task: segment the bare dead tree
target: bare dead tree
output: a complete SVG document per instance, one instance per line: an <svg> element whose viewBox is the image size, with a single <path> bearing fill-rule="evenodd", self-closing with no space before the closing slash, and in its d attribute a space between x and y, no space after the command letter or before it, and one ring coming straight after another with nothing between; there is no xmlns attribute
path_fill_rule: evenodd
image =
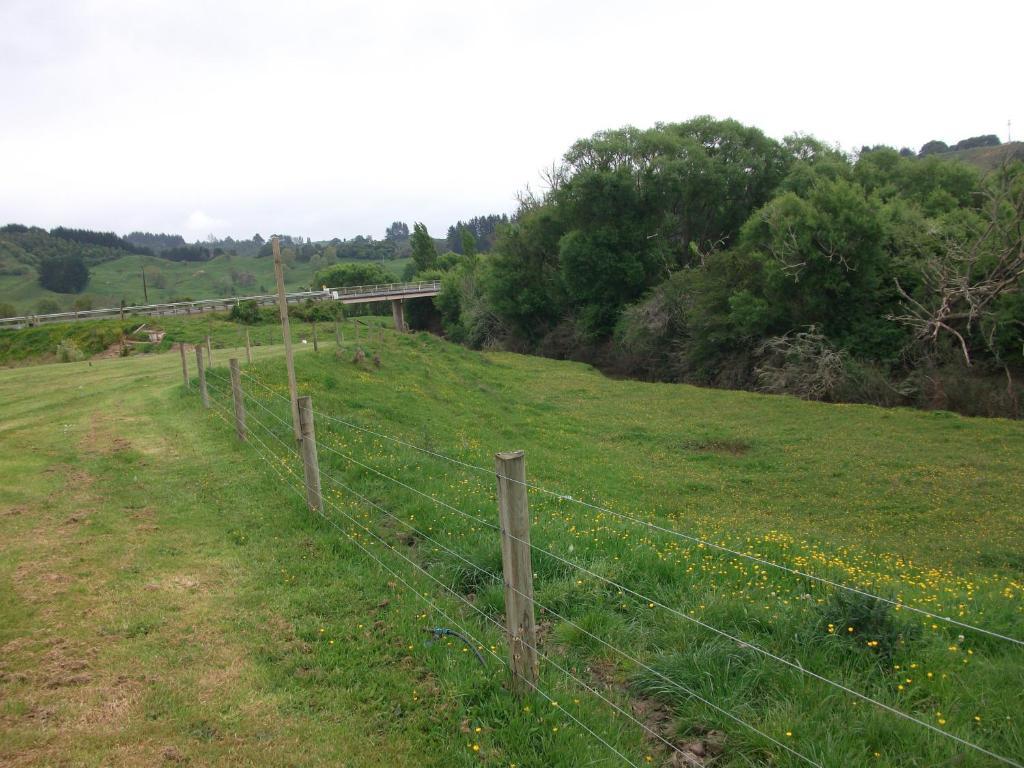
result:
<svg viewBox="0 0 1024 768"><path fill-rule="evenodd" d="M765 392L794 394L804 399L817 400L833 399L837 396L846 376L848 357L845 352L836 349L814 324L801 331L794 331L784 335L767 339L755 353L762 360L755 368L758 389Z"/></svg>
<svg viewBox="0 0 1024 768"><path fill-rule="evenodd" d="M986 218L984 227L968 242L947 238L941 251L926 258L921 267L922 289L917 299L896 280L905 313L887 318L911 327L918 341L933 345L946 336L956 340L966 365L971 367L976 339L980 338L988 351L999 361L994 337L998 327L994 314L999 298L1020 292L1024 281L1024 175L1004 165L987 186L982 207ZM1008 365L1002 363L1012 387Z"/></svg>

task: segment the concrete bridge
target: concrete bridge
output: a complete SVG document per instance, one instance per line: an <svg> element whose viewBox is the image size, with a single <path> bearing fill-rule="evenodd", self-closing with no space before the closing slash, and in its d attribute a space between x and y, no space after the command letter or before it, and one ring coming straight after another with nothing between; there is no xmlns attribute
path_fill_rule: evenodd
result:
<svg viewBox="0 0 1024 768"><path fill-rule="evenodd" d="M0 318L0 328L18 329L43 324L109 318L123 318L130 315L155 317L173 315L186 315L217 311L227 311L243 302L251 301L260 306L277 304L277 294L261 295L131 306L59 313ZM405 331L404 302L409 299L437 296L440 289L440 281L423 281L421 282L395 283L331 288L315 291L294 292L286 294L286 302L292 304L308 300L317 301L336 301L346 304L357 304L390 301L396 329Z"/></svg>

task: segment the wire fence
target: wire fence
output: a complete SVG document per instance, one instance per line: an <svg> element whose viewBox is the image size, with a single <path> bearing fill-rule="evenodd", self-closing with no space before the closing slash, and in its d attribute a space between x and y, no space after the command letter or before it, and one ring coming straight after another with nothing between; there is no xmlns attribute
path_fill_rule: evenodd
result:
<svg viewBox="0 0 1024 768"><path fill-rule="evenodd" d="M599 583L616 595L668 615L732 644L739 651L752 654L910 724L938 738L1005 765L1024 768L1018 757L1009 757L927 721L789 657L680 609L646 590L634 588L548 546L519 539L496 524L417 486L417 477L386 472L325 438L357 432L489 478L520 483L534 493L610 516L627 525L635 525L688 544L752 562L807 581L920 615L1018 647L1024 644L1019 638L925 609L836 580L791 567L750 552L746 552L536 485L507 477L485 467L444 454L329 413L312 410L322 429L315 443L319 453L380 483L422 500L453 521L470 522L470 531L495 531L518 542L546 561ZM741 727L761 741L799 761L814 766L838 764L827 755L806 753L646 662L637 654L586 628L562 611L510 585L508 580L450 544L454 533L448 529L449 545L441 541L442 532L415 524L394 510L394 506L372 498L345 475L341 477L320 460L319 474L333 490L407 530L410 534L468 568L485 583L503 585L531 603L536 610L559 621L678 692ZM324 494L325 509L317 513L396 579L509 671L509 663L477 637L485 630L507 631L501 621L338 505L329 494ZM251 446L256 455L266 462L288 488L304 500L302 474L293 470L288 462L299 462L290 420L274 409L289 413L291 400L259 378L251 369L241 369L246 386L241 389ZM539 641L527 646L544 662L541 668L557 670L567 682L590 694L681 761L680 765L692 764L693 755L630 712L616 696L564 666ZM230 408L231 383L209 368L205 373L214 384L213 411L230 424L235 417ZM639 765L564 707L560 711L628 765ZM445 611L429 593L440 588L445 598L480 624L473 631L466 620L456 621L455 610ZM541 697L554 702L543 675L529 686ZM400 562L388 564L380 555L386 552ZM427 589L411 583L426 578Z"/></svg>

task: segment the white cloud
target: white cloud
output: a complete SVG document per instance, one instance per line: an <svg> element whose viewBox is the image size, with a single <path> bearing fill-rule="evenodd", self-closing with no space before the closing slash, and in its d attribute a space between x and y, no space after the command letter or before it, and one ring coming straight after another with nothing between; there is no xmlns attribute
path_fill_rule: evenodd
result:
<svg viewBox="0 0 1024 768"><path fill-rule="evenodd" d="M191 235L226 234L222 231L228 227L229 222L227 220L213 217L200 210L196 210L189 214L185 221L184 226L186 233Z"/></svg>
<svg viewBox="0 0 1024 768"><path fill-rule="evenodd" d="M5 45L0 50L0 218L47 226L60 224L118 231L179 229L181 211L217 211L190 233L243 236L274 231L320 237L382 234L391 220L424 220L436 235L458 218L513 209L514 194L581 137L606 128L682 120L707 113L755 124L776 138L799 130L850 149L879 142L916 148L933 137L950 141L987 132L1005 136L1007 118L1024 131L1017 62L1024 4L985 0L973 4L811 1L692 3L667 1L519 0L514 3L318 0L287 4L262 0L52 0L0 0Z"/></svg>

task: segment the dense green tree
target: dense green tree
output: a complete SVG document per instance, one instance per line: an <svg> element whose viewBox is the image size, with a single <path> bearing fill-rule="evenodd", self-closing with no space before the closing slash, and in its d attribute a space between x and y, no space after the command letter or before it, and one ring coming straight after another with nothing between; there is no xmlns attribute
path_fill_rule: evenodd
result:
<svg viewBox="0 0 1024 768"><path fill-rule="evenodd" d="M658 211L653 211L627 170L621 169L611 173L587 170L577 174L563 186L558 197L565 217L575 225L559 241L559 259L564 285L570 299L576 305L582 331L597 336L610 333L623 306L639 297L644 291L666 275L666 246L665 241L647 236L656 226Z"/></svg>
<svg viewBox="0 0 1024 768"><path fill-rule="evenodd" d="M84 289L89 279L89 271L83 259L79 256L47 257L40 262L38 270L38 281L41 286L49 290L59 293L79 293Z"/></svg>
<svg viewBox="0 0 1024 768"><path fill-rule="evenodd" d="M399 221L395 221L386 229L385 240L392 241L401 241L409 238L410 234L408 226L405 222Z"/></svg>
<svg viewBox="0 0 1024 768"><path fill-rule="evenodd" d="M536 208L522 211L501 238L491 261L490 279L484 285L493 310L515 335L532 343L537 341L552 329L570 308L559 259L559 242L566 229L560 217L560 211L553 206L541 206Z"/></svg>
<svg viewBox="0 0 1024 768"><path fill-rule="evenodd" d="M931 140L923 145L919 151L918 156L920 157L924 157L935 154L940 154L948 152L950 149L946 143L940 140Z"/></svg>
<svg viewBox="0 0 1024 768"><path fill-rule="evenodd" d="M993 134L989 134L972 137L958 141L952 150L962 150L980 147L985 147L1000 146L1001 142L998 136Z"/></svg>
<svg viewBox="0 0 1024 768"><path fill-rule="evenodd" d="M144 252L148 249L141 248L126 239L119 236L112 232L98 232L90 230L61 227L57 227L49 231L52 236L87 244L95 245L132 252Z"/></svg>
<svg viewBox="0 0 1024 768"><path fill-rule="evenodd" d="M424 223L416 222L414 226L411 238L412 251L411 255L418 271L423 271L435 268L438 256L436 247Z"/></svg>
<svg viewBox="0 0 1024 768"><path fill-rule="evenodd" d="M937 157L918 159L904 158L891 148L884 148L860 157L854 166L852 176L867 192L877 196L883 203L900 197L919 206L929 215L935 215L975 205L977 201L979 174L973 167L964 164L945 161Z"/></svg>
<svg viewBox="0 0 1024 768"><path fill-rule="evenodd" d="M728 246L752 211L767 202L797 156L810 163L836 154L814 140L795 138L791 147L768 138L756 129L731 121L703 117L679 124L659 125L649 131L631 128L602 132L574 144L551 174L551 189L544 199L526 204L496 245L491 294L497 314L523 339L533 343L568 315L574 317L583 333L593 339L609 336L623 307L677 268L701 262L708 253Z"/></svg>
<svg viewBox="0 0 1024 768"><path fill-rule="evenodd" d="M446 237L448 249L456 253L463 253L462 246L463 232L468 231L473 235L476 252L485 253L491 250L496 240L500 228L508 224L510 220L506 214L490 214L483 216L475 216L465 222L459 221L448 228Z"/></svg>
<svg viewBox="0 0 1024 768"><path fill-rule="evenodd" d="M147 232L135 231L125 237L125 240L143 252L149 252L158 255L162 251L169 248L183 247L187 245L182 235L163 234L165 233L156 234Z"/></svg>
<svg viewBox="0 0 1024 768"><path fill-rule="evenodd" d="M691 262L695 255L728 245L753 210L766 202L787 171L793 158L785 146L755 129L731 120L718 120L704 116L680 124L665 124L646 131L633 128L602 132L576 143L567 153L555 180L557 187L550 197L556 204L568 180L586 170L604 173L628 172L652 214L652 230L646 234L660 238L680 266Z"/></svg>
<svg viewBox="0 0 1024 768"><path fill-rule="evenodd" d="M332 288L353 286L382 284L394 282L393 274L376 263L354 263L338 264L316 273L313 283L318 286L325 285Z"/></svg>
<svg viewBox="0 0 1024 768"><path fill-rule="evenodd" d="M824 334L855 354L870 358L895 357L906 335L884 317L897 307L890 260L884 249L885 239L879 203L858 184L841 179L822 180L803 198L791 192L778 196L752 217L743 230L739 247L761 263L764 279L761 294L739 292L730 297L734 315L748 324L761 323L760 332L779 334L815 324ZM755 312L754 299L761 299L760 310Z"/></svg>
<svg viewBox="0 0 1024 768"><path fill-rule="evenodd" d="M476 239L471 230L467 228L463 228L461 234L461 252L463 255L471 257L476 255L477 251L476 244Z"/></svg>

